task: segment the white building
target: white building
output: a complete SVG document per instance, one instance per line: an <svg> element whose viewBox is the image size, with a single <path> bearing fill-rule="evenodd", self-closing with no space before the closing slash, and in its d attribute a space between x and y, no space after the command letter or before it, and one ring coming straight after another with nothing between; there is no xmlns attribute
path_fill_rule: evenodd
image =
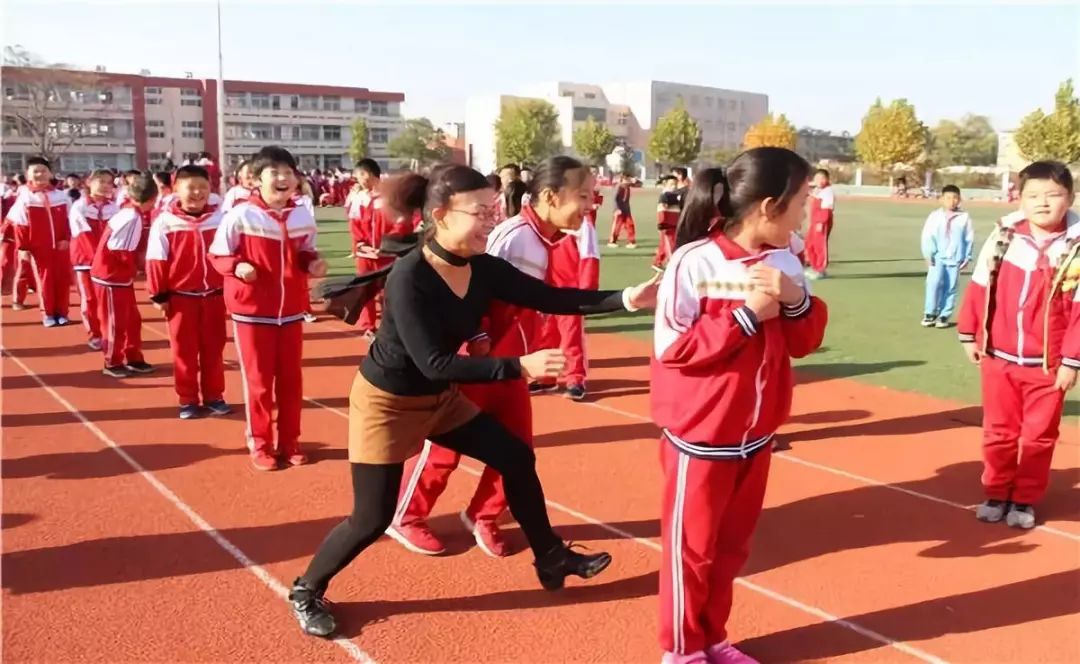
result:
<svg viewBox="0 0 1080 664"><path fill-rule="evenodd" d="M523 99L541 99L552 103L559 115L562 142L567 153L572 153L573 129L591 118L608 126L622 145L629 146L641 160L656 121L675 106L680 96L692 117L698 122L703 134L703 152L719 148L738 148L747 129L768 113L768 96L763 94L659 81L622 82L599 85L560 81L523 86L515 95L499 95L469 98L466 107L466 150L474 167L486 173L497 168L494 124L506 104Z"/></svg>

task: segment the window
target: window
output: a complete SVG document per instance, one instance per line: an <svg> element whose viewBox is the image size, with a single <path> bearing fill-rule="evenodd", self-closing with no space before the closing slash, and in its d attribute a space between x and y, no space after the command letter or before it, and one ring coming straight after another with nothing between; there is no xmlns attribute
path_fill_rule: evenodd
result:
<svg viewBox="0 0 1080 664"><path fill-rule="evenodd" d="M701 98L697 95L692 95L690 98L690 107L698 107L701 103Z"/></svg>
<svg viewBox="0 0 1080 664"><path fill-rule="evenodd" d="M341 101L339 97L323 97L323 110L332 111L337 111L341 110Z"/></svg>
<svg viewBox="0 0 1080 664"><path fill-rule="evenodd" d="M20 125L15 116L3 116L3 136L20 136Z"/></svg>
<svg viewBox="0 0 1080 664"><path fill-rule="evenodd" d="M372 144L384 144L388 142L389 138L389 133L388 129L382 128L371 128L369 131L369 139Z"/></svg>
<svg viewBox="0 0 1080 664"><path fill-rule="evenodd" d="M163 120L147 120L147 138L165 138L165 132L164 128L165 124Z"/></svg>
<svg viewBox="0 0 1080 664"><path fill-rule="evenodd" d="M254 124L254 123L248 126L247 137L256 140L269 140L273 138L274 128L271 124Z"/></svg>
<svg viewBox="0 0 1080 664"><path fill-rule="evenodd" d="M181 88L181 97L194 97L201 98L201 93L198 89L188 88Z"/></svg>
<svg viewBox="0 0 1080 664"><path fill-rule="evenodd" d="M162 105L164 100L160 97L145 97L145 105Z"/></svg>
<svg viewBox="0 0 1080 664"><path fill-rule="evenodd" d="M274 110L281 110L281 95L273 95L271 98L271 108Z"/></svg>
<svg viewBox="0 0 1080 664"><path fill-rule="evenodd" d="M602 123L606 122L606 111L602 109L575 107L573 114L574 122L585 121L591 118L597 122Z"/></svg>
<svg viewBox="0 0 1080 664"><path fill-rule="evenodd" d="M705 100L705 106L708 108L712 108L713 104L713 97L709 96L706 96L704 100Z"/></svg>
<svg viewBox="0 0 1080 664"><path fill-rule="evenodd" d="M199 139L203 138L202 121L181 121L182 129L181 134L183 138L194 138Z"/></svg>
<svg viewBox="0 0 1080 664"><path fill-rule="evenodd" d="M226 106L232 108L248 108L247 93L227 93L226 98Z"/></svg>
<svg viewBox="0 0 1080 664"><path fill-rule="evenodd" d="M263 93L251 93L250 98L250 107L256 109L270 109L270 95Z"/></svg>
<svg viewBox="0 0 1080 664"><path fill-rule="evenodd" d="M225 128L225 138L236 139L242 138L244 134L244 125L240 123L226 123Z"/></svg>
<svg viewBox="0 0 1080 664"><path fill-rule="evenodd" d="M154 152L150 152L148 155L148 162L152 164L160 164L164 162L166 158L166 153Z"/></svg>
<svg viewBox="0 0 1080 664"><path fill-rule="evenodd" d="M340 141L342 136L341 133L341 126L325 125L322 127L323 131L323 140L330 141Z"/></svg>
<svg viewBox="0 0 1080 664"><path fill-rule="evenodd" d="M291 125L282 125L278 127L278 137L282 140L295 140L298 136L298 127Z"/></svg>
<svg viewBox="0 0 1080 664"><path fill-rule="evenodd" d="M727 125L727 131L730 132L734 132L737 125L733 122L728 122Z"/></svg>
<svg viewBox="0 0 1080 664"><path fill-rule="evenodd" d="M733 110L737 107L737 103L736 100L732 99L728 101L729 107L729 109Z"/></svg>
<svg viewBox="0 0 1080 664"><path fill-rule="evenodd" d="M2 165L2 170L7 173L21 172L24 170L23 159L23 154L5 151L0 157L0 165Z"/></svg>
<svg viewBox="0 0 1080 664"><path fill-rule="evenodd" d="M372 115L377 116L389 116L389 112L388 103L384 101L372 101L370 106Z"/></svg>
<svg viewBox="0 0 1080 664"><path fill-rule="evenodd" d="M584 94L584 98L587 99L596 99L596 94L591 92L587 92L585 93Z"/></svg>
<svg viewBox="0 0 1080 664"><path fill-rule="evenodd" d="M5 100L29 100L29 88L25 85L19 84L17 85L11 85L5 86Z"/></svg>
<svg viewBox="0 0 1080 664"><path fill-rule="evenodd" d="M355 112L360 113L367 113L369 110L369 101L362 99L354 99L354 106Z"/></svg>
<svg viewBox="0 0 1080 664"><path fill-rule="evenodd" d="M180 106L198 107L202 107L202 100L199 98L181 98Z"/></svg>
<svg viewBox="0 0 1080 664"><path fill-rule="evenodd" d="M145 87L145 94L150 95L160 95L163 91L161 87Z"/></svg>
<svg viewBox="0 0 1080 664"><path fill-rule="evenodd" d="M202 102L200 90L194 89L184 88L180 90L181 96L181 106L187 106L202 107Z"/></svg>
<svg viewBox="0 0 1080 664"><path fill-rule="evenodd" d="M319 100L318 96L302 95L298 99L298 106L293 106L293 108L297 108L300 110L319 110Z"/></svg>
<svg viewBox="0 0 1080 664"><path fill-rule="evenodd" d="M320 126L316 125L299 125L299 140L310 141L316 141L320 140Z"/></svg>

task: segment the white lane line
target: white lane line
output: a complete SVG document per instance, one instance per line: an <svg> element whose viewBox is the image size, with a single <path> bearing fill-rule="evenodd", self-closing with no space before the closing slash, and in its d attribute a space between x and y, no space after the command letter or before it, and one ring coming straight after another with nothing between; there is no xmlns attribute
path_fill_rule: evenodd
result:
<svg viewBox="0 0 1080 664"><path fill-rule="evenodd" d="M146 469L72 404L51 387L36 373L9 350L4 348L3 353L21 368L23 372L33 380L103 443L115 452L145 480L193 523L282 600L287 601L289 590L280 582L223 535L151 472ZM349 639L339 637L332 640L354 660L366 664L375 664L375 660Z"/></svg>

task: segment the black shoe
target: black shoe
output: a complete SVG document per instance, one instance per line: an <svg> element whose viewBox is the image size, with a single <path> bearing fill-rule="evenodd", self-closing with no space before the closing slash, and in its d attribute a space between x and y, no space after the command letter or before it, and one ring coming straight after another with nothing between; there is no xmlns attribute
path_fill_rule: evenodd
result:
<svg viewBox="0 0 1080 664"><path fill-rule="evenodd" d="M212 415L222 416L231 414L233 412L231 407L222 399L204 403L204 407L209 410Z"/></svg>
<svg viewBox="0 0 1080 664"><path fill-rule="evenodd" d="M533 382L529 384L529 390L530 394L539 394L556 391L558 390L558 384L556 383Z"/></svg>
<svg viewBox="0 0 1080 664"><path fill-rule="evenodd" d="M327 601L323 598L324 591L316 591L309 588L299 578L294 581L294 585L289 594L288 598L292 605L293 614L297 619L303 631L307 634L323 638L331 636L336 631L336 622L333 616L327 609Z"/></svg>
<svg viewBox="0 0 1080 664"><path fill-rule="evenodd" d="M144 361L139 361L137 362L130 362L125 365L130 372L141 374L147 374L154 371L154 367Z"/></svg>
<svg viewBox="0 0 1080 664"><path fill-rule="evenodd" d="M114 378L126 378L131 376L131 372L124 366L104 366L102 373L106 376Z"/></svg>
<svg viewBox="0 0 1080 664"><path fill-rule="evenodd" d="M585 387L579 384L572 384L567 387L566 392L567 399L568 398L575 401L580 401L584 400L587 394Z"/></svg>
<svg viewBox="0 0 1080 664"><path fill-rule="evenodd" d="M936 316L932 315L925 315L921 322L921 326L926 328L933 327L936 321Z"/></svg>
<svg viewBox="0 0 1080 664"><path fill-rule="evenodd" d="M548 590L558 590L563 588L566 576L573 575L586 579L594 577L608 567L612 560L610 554L604 552L588 555L578 553L571 548L575 545L562 544L534 563L541 585Z"/></svg>
<svg viewBox="0 0 1080 664"><path fill-rule="evenodd" d="M179 412L179 419L184 420L199 418L201 414L199 407L194 404L188 404L180 407Z"/></svg>

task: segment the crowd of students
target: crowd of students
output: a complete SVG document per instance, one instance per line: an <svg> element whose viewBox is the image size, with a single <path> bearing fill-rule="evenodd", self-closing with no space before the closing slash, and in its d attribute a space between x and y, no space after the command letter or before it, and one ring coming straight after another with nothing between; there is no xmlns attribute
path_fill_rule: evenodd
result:
<svg viewBox="0 0 1080 664"><path fill-rule="evenodd" d="M827 326L828 307L810 292L808 279L825 275L834 202L827 175L787 149L759 148L744 152L726 167L665 176L656 210L660 239L651 280L618 291L598 290L596 214L602 202L594 170L569 157L551 157L532 171L509 165L489 177L461 165L385 179L376 161L361 160L350 173L355 185L344 197L358 274L387 273L384 291L359 324L371 341L350 392L348 449L355 508L350 516L331 531L289 593L293 611L305 633L329 637L337 625L324 597L331 579L385 532L415 553L438 554L445 548L425 522L462 454L488 464L461 521L489 556L510 553L496 520L509 508L527 537L540 585L554 591L571 575L590 579L611 564L610 554L577 552L551 528L535 466L530 395L564 381L569 398L585 397L584 314L656 307L651 375L652 417L659 427L664 490L661 511L660 642L666 662L744 664L755 661L734 647L727 632L734 580L745 560L764 497L774 435L790 414L794 380L790 361L819 349ZM316 247L314 202L291 153L267 146L237 171L237 185L218 198L208 169L189 163L164 176L129 172L115 194L113 172L94 171L76 201L58 186L46 159L29 159L23 184L4 196L4 265L16 308L25 303L29 270L46 328L67 324L70 278L75 276L90 347L103 353L105 375L118 378L154 370L142 356L136 280L144 270L149 301L167 317L180 418L228 414L223 361L227 319L231 319L243 386L247 446L255 469L268 470L307 463L300 446L303 325L310 310L308 283L328 270ZM1019 175L1020 210L1002 219L980 253L960 314L960 341L983 379L985 502L976 510L978 519L1028 529L1035 525L1034 506L1045 494L1065 393L1075 385L1080 357L1080 219L1070 210L1074 187L1067 167L1036 161ZM959 271L973 260L970 220L959 208L960 191L946 186L941 209L928 217L921 244L929 266L925 326L949 321ZM611 240L633 233L629 181L618 184ZM387 241L417 244L388 269ZM809 211L804 254L800 232Z"/></svg>

